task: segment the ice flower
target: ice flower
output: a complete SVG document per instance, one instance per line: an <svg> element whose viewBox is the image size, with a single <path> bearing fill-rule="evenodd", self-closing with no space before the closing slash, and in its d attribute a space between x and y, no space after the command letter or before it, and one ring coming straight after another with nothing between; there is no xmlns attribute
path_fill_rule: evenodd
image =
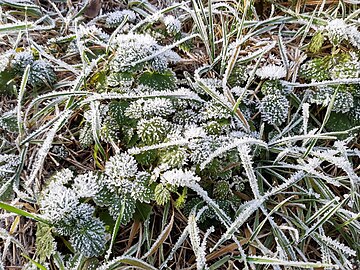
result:
<svg viewBox="0 0 360 270"><path fill-rule="evenodd" d="M56 181L52 181L44 191L41 198L40 203L40 209L44 217L50 221L55 223L61 220L65 217L71 213L78 207L79 203L78 197L75 191L71 189Z"/></svg>
<svg viewBox="0 0 360 270"><path fill-rule="evenodd" d="M127 178L131 178L135 176L138 170L137 163L135 159L133 157L126 153L120 153L110 158L108 162L106 164L105 174L111 179L111 184L118 186L121 182L123 180Z"/></svg>
<svg viewBox="0 0 360 270"><path fill-rule="evenodd" d="M279 66L272 64L270 65L264 66L260 68L256 71L256 75L257 75L262 79L271 79L273 80L283 78L285 77L287 72L284 66Z"/></svg>
<svg viewBox="0 0 360 270"><path fill-rule="evenodd" d="M175 186L190 186L194 184L195 183L200 181L200 177L196 176L195 173L186 169L185 170L181 169L173 169L167 171L162 174L161 178L161 182L164 184L169 184Z"/></svg>
<svg viewBox="0 0 360 270"><path fill-rule="evenodd" d="M76 192L78 197L82 197L84 198L89 197L93 197L100 191L101 187L98 182L98 176L97 174L92 172L88 172L88 173L80 175L77 176L74 180L73 188Z"/></svg>
<svg viewBox="0 0 360 270"><path fill-rule="evenodd" d="M286 120L289 108L290 107L289 102L285 96L276 94L269 94L264 97L261 101L260 106L261 116L264 121L270 124L279 125L283 123Z"/></svg>
<svg viewBox="0 0 360 270"><path fill-rule="evenodd" d="M181 28L181 22L173 16L171 15L169 15L164 18L164 23L166 27L168 32L171 33L176 33L180 32Z"/></svg>
<svg viewBox="0 0 360 270"><path fill-rule="evenodd" d="M106 27L113 28L114 28L120 25L125 18L127 17L127 21L132 22L134 22L136 19L136 15L133 11L129 10L121 10L119 11L112 12L108 14L107 15L106 21L105 23Z"/></svg>

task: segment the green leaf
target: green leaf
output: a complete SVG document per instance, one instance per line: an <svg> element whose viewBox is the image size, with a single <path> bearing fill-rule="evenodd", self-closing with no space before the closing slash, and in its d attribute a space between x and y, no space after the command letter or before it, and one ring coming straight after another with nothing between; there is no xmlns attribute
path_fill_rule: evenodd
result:
<svg viewBox="0 0 360 270"><path fill-rule="evenodd" d="M332 112L330 116L328 121L325 126L327 130L335 132L338 131L344 131L353 128L354 126L351 121L348 115L347 114L339 113ZM347 134L343 134L345 135L338 135L339 139L341 139L341 140L346 138L350 135Z"/></svg>
<svg viewBox="0 0 360 270"><path fill-rule="evenodd" d="M100 206L107 206L109 210L110 215L116 220L117 219L120 212L121 208L125 201L125 206L121 224L127 224L131 219L136 209L136 206L135 201L130 198L123 198L113 192L105 187L96 195L94 199L95 203Z"/></svg>
<svg viewBox="0 0 360 270"><path fill-rule="evenodd" d="M156 270L158 269L154 267L142 260L128 256L122 256L115 258L113 261L103 266L102 269L107 270L113 270L120 269L120 266L123 264L127 264L133 266L134 266L137 268L145 270Z"/></svg>
<svg viewBox="0 0 360 270"><path fill-rule="evenodd" d="M14 73L10 71L2 71L4 72L0 72L0 94L14 94Z"/></svg>
<svg viewBox="0 0 360 270"><path fill-rule="evenodd" d="M89 218L85 217L85 219L79 219L77 224L74 229L70 237L70 242L76 251L80 252L82 254L87 257L99 256L104 249L106 240L105 239L105 229L103 223L97 218Z"/></svg>
<svg viewBox="0 0 360 270"><path fill-rule="evenodd" d="M116 237L118 233L123 216L125 211L126 201L124 200L121 205L120 210L118 216L116 220L115 226L114 226L112 234L111 241L110 245L105 258L108 260L111 254L114 243L115 243Z"/></svg>
<svg viewBox="0 0 360 270"><path fill-rule="evenodd" d="M129 102L124 100L119 100L121 101L112 101L109 106L109 112L110 116L114 118L116 121L118 125L130 125L128 124L135 120L132 120L126 116L125 115L125 109L129 106Z"/></svg>
<svg viewBox="0 0 360 270"><path fill-rule="evenodd" d="M144 203L137 202L136 205L136 210L133 217L134 217L134 220L141 221L145 221L150 215L152 211L152 206L148 204Z"/></svg>
<svg viewBox="0 0 360 270"><path fill-rule="evenodd" d="M155 199L158 205L163 205L169 201L170 199L170 192L166 187L166 186L160 183L160 184L157 185L155 189Z"/></svg>
<svg viewBox="0 0 360 270"><path fill-rule="evenodd" d="M170 71L168 71L164 73L159 73L153 72L147 71L149 72L144 72L138 79L140 84L150 87L157 90L158 91L175 89L176 85L176 79L174 75L175 74Z"/></svg>
<svg viewBox="0 0 360 270"><path fill-rule="evenodd" d="M36 246L36 254L39 258L40 263L42 263L46 261L46 259L49 259L54 252L56 248L56 243L51 231L52 229L51 227L45 224L41 223L37 223L36 240L35 244Z"/></svg>
<svg viewBox="0 0 360 270"><path fill-rule="evenodd" d="M23 254L22 255L22 256L29 260L29 261L35 265L38 269L42 270L46 270L48 269L39 263L33 260L27 256Z"/></svg>

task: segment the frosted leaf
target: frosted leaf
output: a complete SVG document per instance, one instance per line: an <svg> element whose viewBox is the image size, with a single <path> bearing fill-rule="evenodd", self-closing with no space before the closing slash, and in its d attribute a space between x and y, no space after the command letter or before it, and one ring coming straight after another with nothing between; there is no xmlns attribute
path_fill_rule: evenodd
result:
<svg viewBox="0 0 360 270"><path fill-rule="evenodd" d="M82 197L84 198L89 197L93 197L100 191L101 187L98 182L98 176L96 173L92 172L88 172L88 173L76 176L74 180L73 188L77 194L78 197Z"/></svg>
<svg viewBox="0 0 360 270"><path fill-rule="evenodd" d="M169 15L164 17L164 23L168 32L171 33L176 33L180 32L181 28L181 22L173 16L171 15Z"/></svg>
<svg viewBox="0 0 360 270"><path fill-rule="evenodd" d="M213 101L209 101L204 104L204 110L202 113L202 115L203 119L208 120L228 119L231 118L231 115L228 110L227 111L224 107L217 103Z"/></svg>
<svg viewBox="0 0 360 270"><path fill-rule="evenodd" d="M328 34L332 43L336 45L336 44L340 43L343 39L347 39L347 37L346 30L348 26L347 25L343 19L335 19L330 21L329 21L326 27L325 28L328 32Z"/></svg>
<svg viewBox="0 0 360 270"><path fill-rule="evenodd" d="M175 186L189 186L195 183L200 181L200 177L196 176L195 173L186 169L173 169L165 172L161 175L161 182L164 184L169 184Z"/></svg>
<svg viewBox="0 0 360 270"><path fill-rule="evenodd" d="M55 179L56 183L64 185L69 183L72 179L74 176L73 172L69 169L68 168L61 170L62 171L56 173L53 177Z"/></svg>
<svg viewBox="0 0 360 270"><path fill-rule="evenodd" d="M47 61L41 60L37 60L32 63L29 74L29 79L28 77L29 83L33 86L41 86L45 84L51 85L51 84L55 82L56 78L56 74L55 74L51 64Z"/></svg>
<svg viewBox="0 0 360 270"><path fill-rule="evenodd" d="M0 55L0 72L3 72L8 66L10 62L10 58L14 53L13 49L5 52Z"/></svg>
<svg viewBox="0 0 360 270"><path fill-rule="evenodd" d="M354 54L341 54L335 59L337 63L330 69L330 75L333 80L340 79L347 79L356 78L359 76L360 66L360 61L358 57Z"/></svg>
<svg viewBox="0 0 360 270"><path fill-rule="evenodd" d="M188 226L190 241L194 252L196 257L197 267L198 270L205 270L209 269L206 264L206 255L205 246L201 245L201 241L199 235L200 235L200 231L196 223L196 219L195 215L190 215L188 219Z"/></svg>
<svg viewBox="0 0 360 270"><path fill-rule="evenodd" d="M148 120L146 119L143 119L138 122L137 129L137 133L144 143L149 144L153 144L161 142L166 136L169 130L170 124L168 121L160 117L154 117Z"/></svg>
<svg viewBox="0 0 360 270"><path fill-rule="evenodd" d="M40 200L40 209L44 217L45 218L52 222L57 222L61 220L70 213L74 211L79 205L79 201L77 195L75 191L62 185L62 184L55 181L52 181L44 191Z"/></svg>
<svg viewBox="0 0 360 270"><path fill-rule="evenodd" d="M272 64L270 65L264 66L260 68L256 71L256 75L260 77L262 79L270 79L275 80L273 79L278 79L286 77L287 72L284 66L279 66Z"/></svg>
<svg viewBox="0 0 360 270"><path fill-rule="evenodd" d="M353 46L359 49L360 49L360 32L358 31L356 26L351 24L346 24L345 20L341 19L336 19L329 21L326 27L324 28L329 36L331 42L335 45L337 45L344 40L348 40Z"/></svg>
<svg viewBox="0 0 360 270"><path fill-rule="evenodd" d="M131 118L137 119L153 117L156 116L165 117L175 112L175 109L172 103L169 99L161 98L155 98L153 99L139 99L131 103L129 107L127 107L125 111L125 115Z"/></svg>
<svg viewBox="0 0 360 270"><path fill-rule="evenodd" d="M310 102L313 103L318 104L316 105L328 106L331 100L333 92L334 92L333 88L332 88L325 86L321 86L316 88L316 91L311 92L310 97Z"/></svg>
<svg viewBox="0 0 360 270"><path fill-rule="evenodd" d="M344 113L349 112L354 105L354 100L352 94L348 92L338 92L335 99L332 110L336 112L340 112Z"/></svg>
<svg viewBox="0 0 360 270"><path fill-rule="evenodd" d="M120 10L122 11L118 11L112 12L107 14L105 25L109 28L115 28L120 25L127 15L127 20L130 22L134 22L136 19L136 15L133 11L129 10Z"/></svg>
<svg viewBox="0 0 360 270"><path fill-rule="evenodd" d="M70 242L73 246L76 251L82 253L85 257L89 257L98 256L104 250L106 241L105 236L105 230L104 225L99 219L94 217L95 208L88 204L82 204L69 214L58 226L62 229L67 229L66 233L62 232L62 234L69 235L70 237Z"/></svg>
<svg viewBox="0 0 360 270"><path fill-rule="evenodd" d="M356 251L355 251L347 246L327 236L322 235L318 235L321 240L329 247L336 250L346 254L349 256L356 256Z"/></svg>
<svg viewBox="0 0 360 270"><path fill-rule="evenodd" d="M16 53L13 60L12 59L11 64L12 68L16 71L14 72L18 73L19 75L23 75L22 74L27 66L27 65L31 65L34 61L34 59L33 54L29 51L25 51L17 53Z"/></svg>
<svg viewBox="0 0 360 270"><path fill-rule="evenodd" d="M14 174L16 169L20 162L19 156L11 154L0 154L0 180L7 180Z"/></svg>
<svg viewBox="0 0 360 270"><path fill-rule="evenodd" d="M279 125L286 121L288 112L290 107L289 102L285 96L281 95L271 94L273 95L268 95L264 97L261 101L260 106L261 116L264 121L270 124Z"/></svg>
<svg viewBox="0 0 360 270"><path fill-rule="evenodd" d="M171 147L164 149L161 153L161 162L166 164L171 167L178 167L182 166L186 164L188 154L187 153L185 148L181 147Z"/></svg>
<svg viewBox="0 0 360 270"><path fill-rule="evenodd" d="M144 59L151 56L164 48L158 44L150 35L135 34L131 33L126 35L118 35L116 39L117 50L115 56L110 64L112 70L116 72L122 72L126 71L142 69L145 63L150 67L156 71L160 72L164 72L167 68L169 62L176 62L180 60L180 58L176 53L169 50L159 54L153 57L148 61L146 61L136 64L136 62Z"/></svg>
<svg viewBox="0 0 360 270"><path fill-rule="evenodd" d="M120 184L123 179L135 177L136 174L138 170L137 163L135 159L133 157L126 153L115 154L117 155L110 157L110 158L108 162L106 162L105 169L105 174L110 178L108 178L111 183L111 184L116 186Z"/></svg>
<svg viewBox="0 0 360 270"><path fill-rule="evenodd" d="M91 123L90 122L86 122L84 126L80 131L79 139L80 145L84 148L85 148L93 144L94 140L91 127Z"/></svg>

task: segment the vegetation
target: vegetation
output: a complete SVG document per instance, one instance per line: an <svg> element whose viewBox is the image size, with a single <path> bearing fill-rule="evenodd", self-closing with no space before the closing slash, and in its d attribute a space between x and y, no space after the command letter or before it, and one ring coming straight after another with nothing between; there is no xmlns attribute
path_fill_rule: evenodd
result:
<svg viewBox="0 0 360 270"><path fill-rule="evenodd" d="M360 258L360 159L359 140L360 118L360 2L351 0L331 1L202 1L198 0L182 1L64 1L0 0L0 140L0 255L0 269L101 269L237 269L358 269Z"/></svg>

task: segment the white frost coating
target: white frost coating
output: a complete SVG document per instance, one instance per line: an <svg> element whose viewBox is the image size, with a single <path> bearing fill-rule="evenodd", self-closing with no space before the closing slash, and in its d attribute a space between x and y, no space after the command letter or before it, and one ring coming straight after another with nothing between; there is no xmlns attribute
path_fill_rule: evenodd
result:
<svg viewBox="0 0 360 270"><path fill-rule="evenodd" d="M256 71L256 75L260 77L262 79L278 79L286 77L287 72L284 66L279 66L272 64L270 65L264 66L260 68Z"/></svg>
<svg viewBox="0 0 360 270"><path fill-rule="evenodd" d="M200 181L200 177L196 176L194 172L184 169L186 170L178 169L173 169L163 173L161 177L161 182L165 184L170 184L174 186L190 186L194 184L195 183Z"/></svg>

